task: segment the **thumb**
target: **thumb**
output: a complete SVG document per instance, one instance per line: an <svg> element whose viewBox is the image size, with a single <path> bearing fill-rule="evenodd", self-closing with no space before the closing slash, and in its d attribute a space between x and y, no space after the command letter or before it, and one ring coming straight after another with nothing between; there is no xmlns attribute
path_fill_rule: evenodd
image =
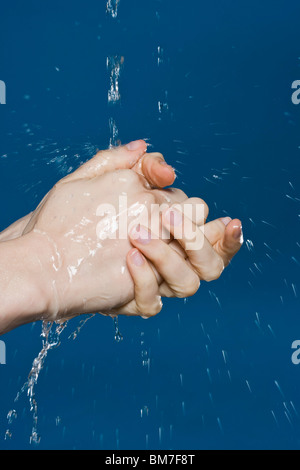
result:
<svg viewBox="0 0 300 470"><path fill-rule="evenodd" d="M204 233L216 251L222 258L224 262L225 266L227 266L235 255L240 249L243 243L243 237L242 224L240 220L236 219L232 220L229 218L222 219L216 220L204 226Z"/></svg>
<svg viewBox="0 0 300 470"><path fill-rule="evenodd" d="M154 187L158 188L162 188L167 186L171 186L174 182L175 178L175 173L173 168L165 162L163 155L159 153L150 153L144 155L138 162L133 169L138 173L144 176L150 184Z"/></svg>
<svg viewBox="0 0 300 470"><path fill-rule="evenodd" d="M213 246L216 251L223 259L225 266L229 264L232 259L242 247L244 241L243 236L242 222L238 219L234 219L229 222L226 226L225 231L222 238Z"/></svg>
<svg viewBox="0 0 300 470"><path fill-rule="evenodd" d="M74 172L63 179L62 182L67 182L85 178L91 178L102 175L107 172L119 169L131 169L145 153L147 150L147 144L142 140L137 140L124 146L116 147L106 150L100 151L90 160L85 163Z"/></svg>

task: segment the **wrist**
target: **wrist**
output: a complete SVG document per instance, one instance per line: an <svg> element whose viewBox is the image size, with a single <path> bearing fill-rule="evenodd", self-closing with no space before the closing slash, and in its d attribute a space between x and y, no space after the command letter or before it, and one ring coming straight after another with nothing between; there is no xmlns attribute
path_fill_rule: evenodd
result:
<svg viewBox="0 0 300 470"><path fill-rule="evenodd" d="M24 230L30 219L32 215L32 212L24 217L18 220L1 232L0 233L0 242L2 242L12 240L22 236Z"/></svg>
<svg viewBox="0 0 300 470"><path fill-rule="evenodd" d="M0 335L23 324L43 319L47 319L51 320L51 287L47 278L48 274L43 261L49 254L49 249L33 232L29 234L14 240L6 241L0 244L0 285L2 296L2 301L0 307Z"/></svg>

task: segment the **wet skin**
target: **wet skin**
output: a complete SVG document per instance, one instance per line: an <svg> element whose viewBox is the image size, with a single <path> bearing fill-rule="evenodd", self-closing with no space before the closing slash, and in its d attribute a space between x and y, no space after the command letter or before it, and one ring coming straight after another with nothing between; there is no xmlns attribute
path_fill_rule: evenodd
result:
<svg viewBox="0 0 300 470"><path fill-rule="evenodd" d="M58 183L46 196L36 210L10 227L0 235L0 253L6 251L0 271L0 285L5 293L6 315L0 315L0 331L4 332L23 323L45 318L52 321L69 318L82 313L99 312L110 314L140 315L144 317L155 315L162 307L161 296L185 297L196 293L202 280L210 281L218 278L225 267L240 248L242 241L242 229L240 220L221 219L205 224L209 209L200 198L188 198L186 194L175 188L165 190L160 188L173 183L175 177L173 169L165 163L162 154L147 154L145 141L137 141L126 146L98 153L95 157ZM109 204L117 208L120 197L125 195L128 201L127 221L129 229L124 239L99 236L99 204ZM159 217L164 231L168 236L161 240L140 223L137 208L142 206L148 208L163 203L168 206ZM193 231L201 242L198 250L188 250L188 236L178 238L176 234L177 227L189 225L184 210L185 204L200 205L204 208L201 220L193 219ZM18 265L18 251L28 254L23 259L22 270ZM111 235L115 229L111 221L106 226ZM10 298L12 287L18 293L11 303ZM18 281L14 277L14 272L17 268L21 274ZM140 237L143 229L147 231L147 237ZM177 210L170 213L169 208L175 205ZM24 312L24 300L28 302Z"/></svg>

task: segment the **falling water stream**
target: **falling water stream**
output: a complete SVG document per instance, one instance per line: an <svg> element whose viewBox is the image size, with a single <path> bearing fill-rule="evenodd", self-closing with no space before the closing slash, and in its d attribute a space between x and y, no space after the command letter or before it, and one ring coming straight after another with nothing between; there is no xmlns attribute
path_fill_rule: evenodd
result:
<svg viewBox="0 0 300 470"><path fill-rule="evenodd" d="M17 402L22 394L26 392L29 399L30 410L33 418L32 430L30 438L30 443L39 444L40 440L37 427L38 425L38 407L35 395L35 387L38 381L39 375L44 366L49 351L60 346L60 338L61 334L67 326L68 322L54 324L53 322L48 322L44 321L42 324L42 331L41 335L42 339L42 348L38 355L34 360L26 382L23 385L21 389L17 394L14 401ZM8 424L12 424L12 420L18 416L15 410L10 410L7 416ZM9 428L4 435L6 439L12 437L12 433Z"/></svg>

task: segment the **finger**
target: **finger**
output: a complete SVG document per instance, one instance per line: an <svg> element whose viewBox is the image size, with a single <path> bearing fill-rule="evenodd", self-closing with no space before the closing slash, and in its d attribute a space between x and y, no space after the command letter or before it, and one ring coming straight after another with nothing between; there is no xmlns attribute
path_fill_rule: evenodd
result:
<svg viewBox="0 0 300 470"><path fill-rule="evenodd" d="M122 308L118 313L135 315L139 315L146 318L156 315L161 311L162 307L161 297L159 294L159 287L154 273L144 256L136 249L131 249L127 256L127 265L133 280L135 288L135 299Z"/></svg>
<svg viewBox="0 0 300 470"><path fill-rule="evenodd" d="M181 205L182 209L180 210L197 225L201 225L205 224L207 218L209 213L209 209L208 206L204 200L200 198L192 197L194 198L189 198L184 201Z"/></svg>
<svg viewBox="0 0 300 470"><path fill-rule="evenodd" d="M242 224L240 220L234 219L226 226L224 234L222 238L214 244L214 248L216 251L222 258L224 262L225 266L227 266L235 255L240 249L243 244L243 237Z"/></svg>
<svg viewBox="0 0 300 470"><path fill-rule="evenodd" d="M170 247L180 255L183 259L187 259L187 256L184 250L180 244L179 244L177 240L172 240L169 244Z"/></svg>
<svg viewBox="0 0 300 470"><path fill-rule="evenodd" d="M140 161L134 168L137 172L143 175L151 185L155 187L162 188L173 184L176 176L173 168L165 162L163 155L159 153L151 153L143 156Z"/></svg>
<svg viewBox="0 0 300 470"><path fill-rule="evenodd" d="M202 225L205 223L209 213L209 210L208 206L204 200L200 198L188 198L186 194L181 190L177 188L169 188L165 189L155 189L151 191L155 195L157 202L161 205L165 203L169 205L180 204L181 208L181 212L184 212L186 216L190 218L196 225Z"/></svg>
<svg viewBox="0 0 300 470"><path fill-rule="evenodd" d="M199 278L193 269L191 269L180 255L160 239L153 238L151 233L144 227L139 225L130 232L130 237L131 243L141 251L148 260L150 260L153 265L175 295L177 297L186 297L196 294L200 284Z"/></svg>
<svg viewBox="0 0 300 470"><path fill-rule="evenodd" d="M67 182L84 178L93 178L97 176L101 176L104 173L118 169L131 169L145 153L147 149L146 143L142 140L138 140L123 146L113 148L103 151L98 152L94 157L83 165L73 173L64 178L61 182Z"/></svg>
<svg viewBox="0 0 300 470"><path fill-rule="evenodd" d="M227 218L220 218L207 223L204 225L200 227L200 228L209 242L212 244L210 245L215 245L217 242L221 240L225 233L226 225L233 220L229 217L225 217Z"/></svg>
<svg viewBox="0 0 300 470"><path fill-rule="evenodd" d="M224 263L221 256L217 253L199 228L180 211L180 206L173 207L163 212L162 221L164 226L179 243L184 250L190 262L201 279L208 281L214 280L219 278L224 269Z"/></svg>
<svg viewBox="0 0 300 470"><path fill-rule="evenodd" d="M172 298L176 297L176 295L175 293L169 286L166 282L164 282L160 285L159 290L159 295L160 293L161 297Z"/></svg>

